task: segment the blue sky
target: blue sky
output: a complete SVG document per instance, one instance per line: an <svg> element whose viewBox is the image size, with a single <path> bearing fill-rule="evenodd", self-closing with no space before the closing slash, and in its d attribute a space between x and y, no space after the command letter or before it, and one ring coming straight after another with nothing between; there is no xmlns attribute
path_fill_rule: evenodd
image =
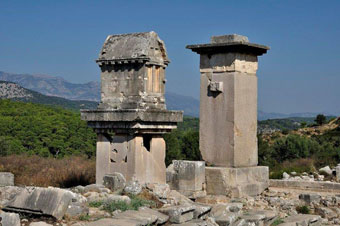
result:
<svg viewBox="0 0 340 226"><path fill-rule="evenodd" d="M230 34L235 33L245 35L253 42L270 46L271 50L259 59L259 109L268 112L288 113L299 112L326 112L340 114L340 69L340 1L302 1L213 1L185 1L181 0L163 1L65 1L30 1L0 0L0 70L5 72L47 74L62 77L72 82L82 83L99 79L99 68L94 62L107 35L112 34L148 31L155 30L165 42L171 62L167 70L167 91L199 98L199 56L184 48L187 44L207 43L212 35Z"/></svg>

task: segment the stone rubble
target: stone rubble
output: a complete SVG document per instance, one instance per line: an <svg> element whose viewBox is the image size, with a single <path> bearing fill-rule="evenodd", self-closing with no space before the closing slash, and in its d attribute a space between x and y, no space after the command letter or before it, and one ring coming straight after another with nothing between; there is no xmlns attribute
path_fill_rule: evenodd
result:
<svg viewBox="0 0 340 226"><path fill-rule="evenodd" d="M12 173L6 172L0 172L0 187L7 186L13 186L14 184L14 175Z"/></svg>
<svg viewBox="0 0 340 226"><path fill-rule="evenodd" d="M0 212L2 219L2 225L6 226L5 222L16 222L26 225L60 225L86 226L111 225L121 226L132 225L161 225L206 226L229 225L233 226L290 225L340 225L340 195L330 193L320 194L313 192L279 191L275 188L269 188L260 195L252 197L235 198L221 195L217 196L213 195L190 199L176 190L170 190L169 185L153 183L141 184L136 180L131 183L127 183L122 192L118 195L114 187L112 191L101 185L78 186L70 189L28 187L24 188L9 186L0 188L0 199L6 212ZM138 210L117 211L111 212L106 211L100 206L91 206L94 202L105 203L115 201L123 202L127 204L132 202L130 197L126 195L125 190L132 191L138 190L139 195L150 194L144 197L154 197L150 200L157 201L159 206L139 207ZM40 218L33 220L23 212L21 222L18 214L10 211L20 212L21 208L28 212L38 214L38 207L46 214L52 217L47 220ZM38 197L47 201L42 207ZM13 208L14 204L22 204L20 208Z"/></svg>

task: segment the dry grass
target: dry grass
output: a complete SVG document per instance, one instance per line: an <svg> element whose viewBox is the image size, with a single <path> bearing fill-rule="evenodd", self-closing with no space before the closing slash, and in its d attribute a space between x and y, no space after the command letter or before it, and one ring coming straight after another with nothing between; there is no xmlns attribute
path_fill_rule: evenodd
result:
<svg viewBox="0 0 340 226"><path fill-rule="evenodd" d="M315 167L315 162L313 159L309 158L302 158L304 159L300 159L288 160L270 169L270 178L273 179L281 179L282 177L283 172L289 173L294 172L298 174L300 174L304 172L310 173L317 172L317 171Z"/></svg>
<svg viewBox="0 0 340 226"><path fill-rule="evenodd" d="M71 187L78 185L87 185L95 182L95 160L91 159L87 159L84 157L74 156L61 159L49 158L45 158L37 156L15 155L10 155L12 156L0 157L0 171L12 172L15 176L15 185L38 186L44 187L51 186L60 187L64 188Z"/></svg>

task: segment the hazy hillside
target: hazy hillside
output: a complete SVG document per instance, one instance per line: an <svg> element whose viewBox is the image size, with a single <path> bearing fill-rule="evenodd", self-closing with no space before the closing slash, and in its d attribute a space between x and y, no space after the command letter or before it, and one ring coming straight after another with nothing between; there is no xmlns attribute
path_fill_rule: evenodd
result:
<svg viewBox="0 0 340 226"><path fill-rule="evenodd" d="M17 84L10 82L0 81L0 99L9 99L17 101L37 103L55 106L59 106L64 108L77 110L82 109L93 109L97 107L97 102L90 101L70 100L64 98L52 96L47 96L42 94L22 87Z"/></svg>
<svg viewBox="0 0 340 226"><path fill-rule="evenodd" d="M0 71L0 80L14 82L20 85L25 88L36 91L49 96L56 96L61 97L72 100L87 100L99 102L100 98L100 83L95 81L83 84L77 84L71 83L67 81L60 77L56 77L47 75L41 75L19 74L15 74L3 72Z"/></svg>
<svg viewBox="0 0 340 226"><path fill-rule="evenodd" d="M44 94L44 95L61 97L72 100L84 100L100 102L100 82L95 81L83 84L77 84L71 83L67 81L60 77L44 75L16 74L1 72L0 70L0 80L14 82L25 88ZM184 110L184 114L196 117L200 116L199 115L199 100L194 98L172 93L168 92L170 93L166 93L166 102L168 110Z"/></svg>
<svg viewBox="0 0 340 226"><path fill-rule="evenodd" d="M45 75L17 74L4 72L0 71L0 80L14 82L25 88L50 96L55 96L73 100L86 100L100 102L100 82L95 81L82 84L71 83L60 77ZM165 94L167 107L170 110L184 110L184 114L190 116L199 117L199 100L195 98L168 92ZM295 113L291 114L271 113L267 113L259 110L258 115L258 120L277 119L295 117L315 117L318 113Z"/></svg>

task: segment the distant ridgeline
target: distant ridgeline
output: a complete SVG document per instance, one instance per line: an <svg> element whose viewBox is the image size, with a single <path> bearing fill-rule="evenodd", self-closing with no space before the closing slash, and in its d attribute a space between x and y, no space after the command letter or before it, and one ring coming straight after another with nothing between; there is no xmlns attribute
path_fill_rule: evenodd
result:
<svg viewBox="0 0 340 226"><path fill-rule="evenodd" d="M93 101L73 100L69 100L64 98L52 96L47 96L37 92L24 88L17 84L12 82L0 81L0 99L10 99L16 101L29 102L42 104L62 107L68 109L78 110L81 109L91 109L96 107L98 103Z"/></svg>

